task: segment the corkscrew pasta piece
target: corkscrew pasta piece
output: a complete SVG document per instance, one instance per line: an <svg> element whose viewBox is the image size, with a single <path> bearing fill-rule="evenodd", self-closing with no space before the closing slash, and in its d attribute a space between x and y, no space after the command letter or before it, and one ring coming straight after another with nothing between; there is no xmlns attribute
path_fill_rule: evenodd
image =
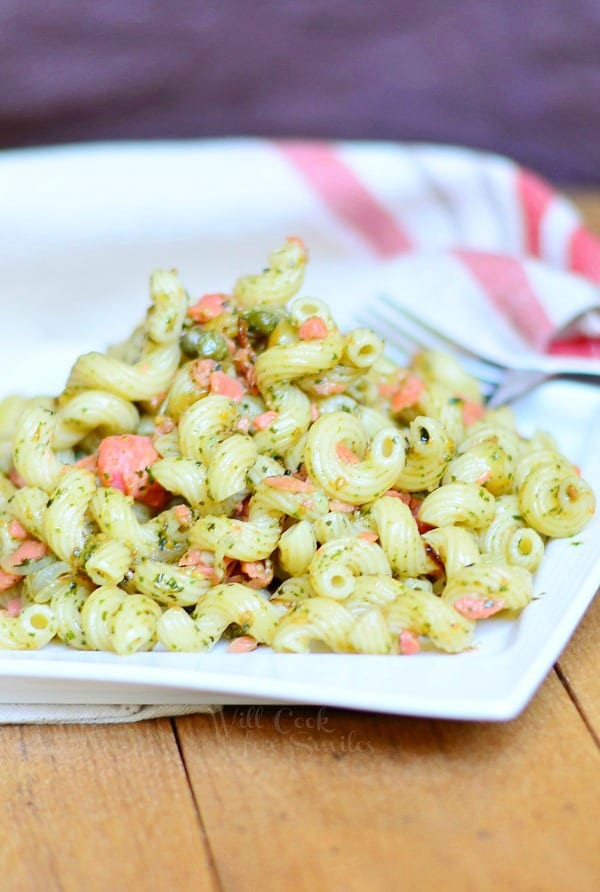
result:
<svg viewBox="0 0 600 892"><path fill-rule="evenodd" d="M431 547L436 555L441 559L447 579L451 579L462 567L474 564L480 559L480 553L475 536L472 532L459 526L449 526L435 528L422 534L424 542Z"/></svg>
<svg viewBox="0 0 600 892"><path fill-rule="evenodd" d="M448 353L431 349L422 351L416 354L411 363L411 368L427 383L435 383L440 384L447 388L450 393L465 400L470 400L481 405L482 399L478 382L471 376L467 374L455 357Z"/></svg>
<svg viewBox="0 0 600 892"><path fill-rule="evenodd" d="M192 606L198 603L199 599L209 590L212 584L211 579L199 572L194 572L194 564L189 568L158 561L142 561L134 567L131 581L136 591L152 598L159 603L168 606Z"/></svg>
<svg viewBox="0 0 600 892"><path fill-rule="evenodd" d="M347 653L353 650L349 636L355 620L352 615L340 602L328 598L316 597L302 602L281 620L275 634L272 644L274 650L295 653L310 653L312 643L318 642L325 645L335 653Z"/></svg>
<svg viewBox="0 0 600 892"><path fill-rule="evenodd" d="M129 401L146 401L168 390L169 385L178 368L181 357L179 339L187 308L187 299L185 291L173 273L158 271L151 276L151 296L152 302L143 331L144 342L140 357L136 362L130 363L117 357L94 352L83 355L75 362L68 381L68 387L84 387L108 392Z"/></svg>
<svg viewBox="0 0 600 892"><path fill-rule="evenodd" d="M415 519L408 505L399 498L388 496L382 496L371 505L370 513L382 547L395 574L399 576L418 576L435 570L436 566L429 557Z"/></svg>
<svg viewBox="0 0 600 892"><path fill-rule="evenodd" d="M311 416L310 402L308 396L295 385L281 385L271 388L265 395L265 403L268 407L273 418L266 427L255 432L254 437L257 448L261 453L275 457L287 455L307 431L310 424Z"/></svg>
<svg viewBox="0 0 600 892"><path fill-rule="evenodd" d="M10 501L10 511L13 516L23 527L29 533L35 538L39 539L43 538L43 525L48 502L48 494L41 488L30 486L24 486L16 490Z"/></svg>
<svg viewBox="0 0 600 892"><path fill-rule="evenodd" d="M139 411L133 403L114 394L99 390L90 389L81 391L73 390L66 393L60 401L56 419L56 426L53 438L55 449L60 450L69 448L79 443L92 431L100 430L102 435L134 433L137 429L140 421Z"/></svg>
<svg viewBox="0 0 600 892"><path fill-rule="evenodd" d="M376 608L367 610L356 617L348 635L348 639L353 652L365 654L395 654L399 652L399 637L393 633L382 611Z"/></svg>
<svg viewBox="0 0 600 892"><path fill-rule="evenodd" d="M211 649L231 625L238 627L241 634L251 635L257 642L271 644L274 635L278 617L278 610L265 596L253 589L238 583L215 585L202 597L191 615L181 608L170 608L161 616L158 627L158 636L161 643L169 650L199 651Z"/></svg>
<svg viewBox="0 0 600 892"><path fill-rule="evenodd" d="M43 520L43 539L57 557L68 563L80 563L86 541L92 531L87 516L88 507L97 489L94 473L81 468L71 467L62 474L55 489L51 492L49 502Z"/></svg>
<svg viewBox="0 0 600 892"><path fill-rule="evenodd" d="M593 515L595 508L595 497L590 487L578 474L573 466L561 454L545 449L541 449L526 455L519 463L516 470L516 485L520 511L526 523L540 534L555 537L566 537L580 532Z"/></svg>
<svg viewBox="0 0 600 892"><path fill-rule="evenodd" d="M257 385L266 404L269 408L275 397L278 387L285 387L298 380L321 374L334 368L342 353L344 345L344 337L335 329L319 339L311 340L302 340L289 344L279 344L267 348L256 360L255 371Z"/></svg>
<svg viewBox="0 0 600 892"><path fill-rule="evenodd" d="M208 467L207 477L208 493L214 501L220 502L246 489L248 473L255 463L258 453L256 444L250 436L239 434L234 434L214 448Z"/></svg>
<svg viewBox="0 0 600 892"><path fill-rule="evenodd" d="M379 590L379 597L375 596L362 610L357 610L358 596L353 596L352 600L340 602L321 597L303 599L281 620L273 642L273 649L299 653L308 653L313 644L324 644L335 652L384 653L398 653L403 647L402 637L407 633L416 651L419 647L418 636L428 637L435 646L448 653L460 652L470 646L475 624L434 595L427 592L411 589L390 578L363 577L358 586L364 591L364 582L368 584L371 592Z"/></svg>
<svg viewBox="0 0 600 892"><path fill-rule="evenodd" d="M134 559L133 551L126 543L98 535L85 550L89 555L85 561L85 572L96 585L118 585L123 581Z"/></svg>
<svg viewBox="0 0 600 892"><path fill-rule="evenodd" d="M340 510L340 506L335 506L337 510L332 510L318 518L314 523L314 529L317 540L320 544L333 540L346 537L351 537L357 535L356 525L353 519L354 513L352 505L347 505L351 512L350 514Z"/></svg>
<svg viewBox="0 0 600 892"><path fill-rule="evenodd" d="M440 487L429 494L422 503L418 514L419 520L433 527L461 524L472 529L482 529L490 523L495 515L496 506L494 497L483 487L475 484L455 482Z"/></svg>
<svg viewBox="0 0 600 892"><path fill-rule="evenodd" d="M309 567L317 549L317 542L313 524L306 520L302 520L287 529L280 537L278 548L278 555L279 563L284 572L294 576L301 576L308 572Z"/></svg>
<svg viewBox="0 0 600 892"><path fill-rule="evenodd" d="M532 597L532 580L531 573L523 567L506 565L488 556L483 556L474 564L465 566L458 570L448 581L442 593L442 601L452 605L464 615L476 619L484 619L502 610L520 611L528 604Z"/></svg>
<svg viewBox="0 0 600 892"><path fill-rule="evenodd" d="M51 587L51 604L52 612L56 622L56 633L58 638L71 648L79 650L90 650L81 614L82 607L93 591L93 587L88 585L82 578L74 574L63 574L56 578Z"/></svg>
<svg viewBox="0 0 600 892"><path fill-rule="evenodd" d="M372 437L378 432L389 427L389 418L382 412L374 408L366 406L359 406L356 404L356 414L360 421L368 437ZM343 411L347 411L344 407L340 407Z"/></svg>
<svg viewBox="0 0 600 892"><path fill-rule="evenodd" d="M189 543L193 548L204 549L218 555L220 559L225 556L237 560L248 562L263 560L269 557L277 547L281 533L280 512L264 510L261 503L251 500L249 511L249 517L247 521L221 516L209 515L198 520L189 531Z"/></svg>
<svg viewBox="0 0 600 892"><path fill-rule="evenodd" d="M256 275L247 275L238 279L234 286L233 293L236 300L242 307L251 307L262 304L281 306L288 302L298 291L302 284L306 263L308 258L306 250L301 240L290 237L283 246L269 255L269 267L263 272Z"/></svg>
<svg viewBox="0 0 600 892"><path fill-rule="evenodd" d="M453 443L442 423L435 419L418 415L410 424L407 436L407 446L405 462L394 484L396 489L411 492L432 490L438 486L452 458L454 450Z"/></svg>
<svg viewBox="0 0 600 892"><path fill-rule="evenodd" d="M268 429L257 435L260 450L272 455L285 455L308 429L311 422L311 410L309 397L295 382L324 374L335 366L342 352L344 341L343 337L337 330L329 331L325 328L325 335L321 338L276 344L268 347L256 360L255 369L256 384L267 408L277 415Z"/></svg>
<svg viewBox="0 0 600 892"><path fill-rule="evenodd" d="M149 341L155 344L168 345L178 342L188 307L185 291L176 274L172 271L158 270L152 273L150 283L150 291L152 303L146 322L146 331Z"/></svg>
<svg viewBox="0 0 600 892"><path fill-rule="evenodd" d="M324 336L329 332L337 330L337 326L330 310L326 303L320 300L309 298L297 298L292 301L289 310L289 321L295 328L297 332L297 338L304 336L298 331L307 321L310 328L313 319L319 321L323 324L312 331L312 336L318 339L317 335Z"/></svg>
<svg viewBox="0 0 600 892"><path fill-rule="evenodd" d="M344 349L343 360L352 366L359 369L363 372L373 366L381 356L385 346L383 341L369 329L363 328L357 328L350 332L346 337Z"/></svg>
<svg viewBox="0 0 600 892"><path fill-rule="evenodd" d="M152 470L153 478L169 492L183 497L188 504L201 514L214 513L217 503L208 495L207 468L204 463L178 455L160 459L154 463Z"/></svg>
<svg viewBox="0 0 600 892"><path fill-rule="evenodd" d="M308 576L303 575L289 578L282 583L278 587L270 599L271 603L283 609L283 615L287 613L301 601L316 597Z"/></svg>
<svg viewBox="0 0 600 892"><path fill-rule="evenodd" d="M311 585L318 596L327 597L337 600L343 600L351 595L354 588L356 578L365 575L393 575L384 550L378 544L359 538L349 537L332 540L320 546L309 565L308 573Z"/></svg>
<svg viewBox="0 0 600 892"><path fill-rule="evenodd" d="M478 538L482 553L496 556L511 565L521 566L533 573L539 567L544 553L544 542L538 531L526 526L521 514L517 495L505 495L498 497L496 514L489 526L479 533Z"/></svg>
<svg viewBox="0 0 600 892"><path fill-rule="evenodd" d="M284 474L285 475L271 475L256 484L255 492L250 505L251 513L259 509L265 512L275 512L281 517L285 516L301 520L306 518L315 521L329 511L329 501L324 493L308 481Z"/></svg>
<svg viewBox="0 0 600 892"><path fill-rule="evenodd" d="M208 394L210 382L208 377L204 379L198 375L198 366L196 362L189 361L184 363L176 372L164 397L163 408L165 416L177 422L186 410L199 400Z"/></svg>
<svg viewBox="0 0 600 892"><path fill-rule="evenodd" d="M428 638L435 647L449 653L459 652L469 647L472 640L475 624L472 620L460 614L444 601L430 592L413 587L402 581L383 577L371 578L365 577L358 582L351 600L346 604L355 614L376 607L380 610L389 630L398 640L404 631Z"/></svg>
<svg viewBox="0 0 600 892"><path fill-rule="evenodd" d="M17 427L22 416L29 409L37 407L52 411L55 404L55 399L46 396L32 397L26 397L13 394L0 399L0 442L12 452ZM6 473L6 469L2 468L2 473Z"/></svg>
<svg viewBox="0 0 600 892"><path fill-rule="evenodd" d="M21 594L24 600L36 603L50 603L57 589L61 586L65 578L75 579L76 575L71 566L54 558L49 557L41 562L37 567L31 567L24 577Z"/></svg>
<svg viewBox="0 0 600 892"><path fill-rule="evenodd" d="M375 500L392 487L405 463L405 442L399 431L391 426L378 432L369 442L366 433L358 420L344 412L335 412L319 417L310 428L305 450L305 460L309 475L331 498L358 505Z"/></svg>
<svg viewBox="0 0 600 892"><path fill-rule="evenodd" d="M483 485L490 492L497 497L512 491L514 487L515 468L522 449L519 439L515 432L503 426L480 422L474 425L472 430L460 443L455 457L448 466L443 479L444 483L459 481Z"/></svg>
<svg viewBox="0 0 600 892"><path fill-rule="evenodd" d="M351 596L342 603L355 617L374 608L382 609L388 606L397 598L408 590L405 582L389 576L362 576L356 580Z"/></svg>
<svg viewBox="0 0 600 892"><path fill-rule="evenodd" d="M238 419L238 406L234 401L223 395L211 394L196 402L183 413L179 423L179 442L182 456L195 461L208 462L214 450L221 442L234 433L236 423Z"/></svg>
<svg viewBox="0 0 600 892"><path fill-rule="evenodd" d="M519 434L514 425L514 419L508 407L487 411L483 419L470 425L458 448L459 453L465 452L480 444L487 443L497 444L507 456L510 461L517 462L522 456L526 448L526 442Z"/></svg>
<svg viewBox="0 0 600 892"><path fill-rule="evenodd" d="M168 557L179 559L187 547L186 523L182 522L176 508L166 510L144 523L138 519L131 497L112 487L98 487L89 504L89 511L101 531L107 539L113 539L123 543L131 549L136 559L149 558L159 559Z"/></svg>
<svg viewBox="0 0 600 892"><path fill-rule="evenodd" d="M177 370L180 359L180 349L176 343L150 349L136 364L129 364L113 357L101 353L93 352L84 355L77 360L72 370L68 383L68 387L79 387L101 389L130 401L140 401L149 400L154 396L167 390L170 381Z"/></svg>
<svg viewBox="0 0 600 892"><path fill-rule="evenodd" d="M50 606L41 604L31 604L22 609L18 616L0 615L0 649L17 650L37 650L49 643L56 634L56 621Z"/></svg>
<svg viewBox="0 0 600 892"><path fill-rule="evenodd" d="M390 629L399 637L406 631L428 638L436 648L448 653L456 653L466 650L472 643L475 625L469 618L460 614L439 597L423 591L407 589L405 594L400 596L384 609L383 613Z"/></svg>
<svg viewBox="0 0 600 892"><path fill-rule="evenodd" d="M153 599L141 594L127 594L120 588L113 586L101 586L91 593L82 605L80 616L87 649L111 651L124 655L152 649L157 642L157 625L162 612L160 607Z"/></svg>
<svg viewBox="0 0 600 892"><path fill-rule="evenodd" d="M27 485L37 487L48 492L54 488L64 465L57 457L53 449L56 424L56 415L51 410L34 406L24 412L19 421L15 433L13 455L14 468Z"/></svg>

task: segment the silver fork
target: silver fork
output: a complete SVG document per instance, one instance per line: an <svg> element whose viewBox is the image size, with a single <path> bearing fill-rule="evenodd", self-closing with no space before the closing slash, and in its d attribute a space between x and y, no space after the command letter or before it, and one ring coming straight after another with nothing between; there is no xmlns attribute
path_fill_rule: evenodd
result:
<svg viewBox="0 0 600 892"><path fill-rule="evenodd" d="M552 377L583 377L600 382L600 360L530 353L524 353L495 357L461 343L442 332L387 296L379 296L377 306L365 307L358 319L359 323L372 329L384 339L389 348L401 354L401 358L405 361L419 349L438 349L454 355L468 373L479 380L488 406L495 407L505 404L524 394L542 382Z"/></svg>

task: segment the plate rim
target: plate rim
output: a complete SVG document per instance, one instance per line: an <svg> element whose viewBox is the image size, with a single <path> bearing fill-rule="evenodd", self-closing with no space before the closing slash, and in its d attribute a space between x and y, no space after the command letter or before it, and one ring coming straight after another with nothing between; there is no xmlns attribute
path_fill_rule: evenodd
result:
<svg viewBox="0 0 600 892"><path fill-rule="evenodd" d="M463 695L455 702L433 706L430 701L418 703L418 698L403 697L394 704L389 694L370 692L371 702L367 702L367 691L360 694L348 687L330 685L321 689L321 696L316 697L315 681L309 685L310 691L299 691L306 682L271 679L260 676L249 676L244 685L240 676L203 670L193 678L194 670L170 669L132 664L114 654L114 661L104 663L81 660L39 659L27 661L22 651L17 660L8 658L0 650L0 683L15 678L43 683L65 683L80 681L101 685L132 686L141 689L155 687L165 691L165 703L169 703L168 690L185 690L195 694L255 696L268 696L269 692L285 698L283 702L306 703L416 716L477 720L509 720L518 715L534 695L564 648L593 598L600 581L600 554L556 627L530 663L523 677L494 696L483 699L477 695ZM0 169L5 170L15 159L66 161L73 153L90 157L123 153L130 155L140 152L154 155L159 159L171 151L235 145L240 149L271 141L258 137L218 137L207 139L101 141L4 150L0 154ZM411 143L450 152L493 159L503 157L493 153L453 146L436 146L426 143ZM374 659L387 660L392 658L355 655L322 654L328 660L370 661ZM384 146L397 144L387 140L339 140L336 145ZM283 659L314 661L314 656L291 655L274 655ZM508 658L505 653L488 655L487 662ZM246 660L250 656L229 655L228 660ZM439 659L456 659L450 655L440 655ZM82 674L72 676L73 666ZM92 693L86 702L95 703ZM122 675L129 670L131 678ZM0 703L6 696L0 692Z"/></svg>

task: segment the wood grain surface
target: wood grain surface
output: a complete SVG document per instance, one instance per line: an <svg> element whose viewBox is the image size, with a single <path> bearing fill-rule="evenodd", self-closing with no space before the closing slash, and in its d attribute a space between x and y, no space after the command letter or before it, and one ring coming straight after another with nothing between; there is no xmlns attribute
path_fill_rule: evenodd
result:
<svg viewBox="0 0 600 892"><path fill-rule="evenodd" d="M441 888L446 892L563 892L592 892L600 888L599 804L600 800L600 601L597 597L559 662L521 717L506 724L448 722L305 708L228 708L215 717L202 715L123 726L2 726L0 730L0 892L162 890L232 890L386 890L398 887L409 892ZM600 232L600 194L575 194L590 224Z"/></svg>
<svg viewBox="0 0 600 892"><path fill-rule="evenodd" d="M0 889L43 892L92 890L177 889L218 889L199 818L169 719L134 725L108 726L0 726Z"/></svg>
<svg viewBox="0 0 600 892"><path fill-rule="evenodd" d="M183 756L224 889L282 889L280 866L284 864L293 889L383 890L392 888L457 890L560 889L594 890L600 873L596 823L590 819L597 807L600 758L596 745L556 675L552 674L523 716L508 724L458 723L363 715L333 710L316 711L298 708L225 710L220 723L206 716L177 720Z"/></svg>

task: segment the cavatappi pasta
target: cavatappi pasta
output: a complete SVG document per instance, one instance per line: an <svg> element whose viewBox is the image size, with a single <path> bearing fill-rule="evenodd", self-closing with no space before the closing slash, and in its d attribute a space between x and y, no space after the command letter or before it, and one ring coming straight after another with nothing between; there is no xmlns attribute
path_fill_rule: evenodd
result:
<svg viewBox="0 0 600 892"><path fill-rule="evenodd" d="M172 651L202 651L227 637L230 650L241 653L264 643L279 651L307 652L316 647L345 653L412 654L424 646L452 653L470 647L477 622L499 613L516 614L532 598L532 574L540 564L547 539L579 533L595 510L594 495L548 436L520 437L509 410L486 411L478 386L449 356L424 351L405 369L385 358L381 339L364 327L343 334L323 302L298 295L308 255L300 239L292 238L270 256L266 271L236 280L231 292L190 299L174 272L158 271L151 276L151 304L145 320L128 340L106 352L80 356L58 398L8 398L0 402L0 648L37 649L56 639L71 647L128 654L160 645Z"/></svg>

